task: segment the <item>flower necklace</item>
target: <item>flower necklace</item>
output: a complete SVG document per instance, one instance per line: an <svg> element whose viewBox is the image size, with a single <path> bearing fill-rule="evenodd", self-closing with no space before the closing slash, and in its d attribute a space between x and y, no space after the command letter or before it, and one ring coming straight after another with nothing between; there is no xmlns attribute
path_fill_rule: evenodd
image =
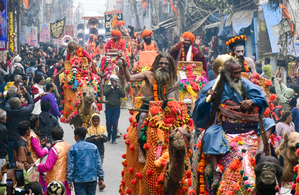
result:
<svg viewBox="0 0 299 195"><path fill-rule="evenodd" d="M115 49L120 49L120 46L122 42L122 39L119 40L117 44L117 47L114 46L116 46L116 42L115 44L113 37L111 40L111 49L117 48Z"/></svg>
<svg viewBox="0 0 299 195"><path fill-rule="evenodd" d="M182 46L182 61L186 61L185 57L186 55L185 56L186 52L185 54L185 48L183 44ZM189 61L193 61L193 53L191 50L191 60Z"/></svg>
<svg viewBox="0 0 299 195"><path fill-rule="evenodd" d="M247 63L244 58L244 68L247 74L249 72L249 68L248 68Z"/></svg>
<svg viewBox="0 0 299 195"><path fill-rule="evenodd" d="M154 95L154 99L155 101L159 101L158 93L158 89L157 82L155 79L153 86ZM169 81L167 81L167 85L164 86L164 98L166 98L166 94L167 90L166 92L168 85Z"/></svg>

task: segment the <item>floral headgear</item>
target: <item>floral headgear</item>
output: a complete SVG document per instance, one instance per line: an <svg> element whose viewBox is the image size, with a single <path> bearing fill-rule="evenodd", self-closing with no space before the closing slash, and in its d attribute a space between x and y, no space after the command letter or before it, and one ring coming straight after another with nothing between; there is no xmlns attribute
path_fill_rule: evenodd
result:
<svg viewBox="0 0 299 195"><path fill-rule="evenodd" d="M245 46L245 41L247 41L246 35L239 35L241 36L236 36L232 38L231 38L226 42L226 46L227 44L230 48L231 49L232 49L238 46L243 46L241 45Z"/></svg>

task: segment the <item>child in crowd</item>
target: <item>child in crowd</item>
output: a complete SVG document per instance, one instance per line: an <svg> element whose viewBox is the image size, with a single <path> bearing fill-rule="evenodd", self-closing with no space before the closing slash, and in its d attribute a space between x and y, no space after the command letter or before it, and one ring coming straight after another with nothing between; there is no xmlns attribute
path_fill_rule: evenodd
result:
<svg viewBox="0 0 299 195"><path fill-rule="evenodd" d="M103 165L104 155L105 148L104 147L104 142L107 142L108 138L106 129L102 126L100 124L100 118L99 114L95 113L92 116L92 125L88 130L86 138L86 141L93 143L97 146L100 154L101 160L102 165Z"/></svg>
<svg viewBox="0 0 299 195"><path fill-rule="evenodd" d="M103 165L104 157L104 153L105 149L104 146L104 142L107 142L108 140L107 132L105 128L104 127L100 125L100 118L99 114L95 113L94 113L91 118L92 122L92 125L88 130L86 138L86 141L93 143L96 145L100 154L101 161L102 167ZM101 191L106 187L104 183L103 185L99 187L100 191Z"/></svg>

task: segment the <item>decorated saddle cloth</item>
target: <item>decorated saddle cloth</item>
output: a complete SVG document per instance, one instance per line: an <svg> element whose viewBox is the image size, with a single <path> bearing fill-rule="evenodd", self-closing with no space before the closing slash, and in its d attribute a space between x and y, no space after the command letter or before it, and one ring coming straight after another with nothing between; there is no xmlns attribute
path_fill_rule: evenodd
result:
<svg viewBox="0 0 299 195"><path fill-rule="evenodd" d="M217 118L216 123L217 124L221 125L223 129L226 133L234 134L238 134L247 132L253 130L257 130L258 126L259 120L258 108L254 107L254 108L248 111L241 111L241 108L239 104L231 101L227 100L225 104L221 104L219 107L219 111L220 111Z"/></svg>
<svg viewBox="0 0 299 195"><path fill-rule="evenodd" d="M219 106L219 112L216 119L214 125L210 126L206 131L203 140L204 147L203 148L203 154L212 154L217 155L226 154L229 150L229 141L227 137L228 134L240 134L250 132L256 133L254 132L258 130L258 124L259 118L257 109L253 109L249 111L243 112L240 109L240 105L227 99L226 103Z"/></svg>

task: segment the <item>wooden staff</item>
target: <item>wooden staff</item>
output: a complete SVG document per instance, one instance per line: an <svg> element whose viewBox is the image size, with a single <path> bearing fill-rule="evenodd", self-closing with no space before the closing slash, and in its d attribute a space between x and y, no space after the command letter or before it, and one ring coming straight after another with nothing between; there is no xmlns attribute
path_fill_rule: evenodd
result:
<svg viewBox="0 0 299 195"><path fill-rule="evenodd" d="M132 111L144 112L148 113L150 111L142 109L131 108L127 110Z"/></svg>

